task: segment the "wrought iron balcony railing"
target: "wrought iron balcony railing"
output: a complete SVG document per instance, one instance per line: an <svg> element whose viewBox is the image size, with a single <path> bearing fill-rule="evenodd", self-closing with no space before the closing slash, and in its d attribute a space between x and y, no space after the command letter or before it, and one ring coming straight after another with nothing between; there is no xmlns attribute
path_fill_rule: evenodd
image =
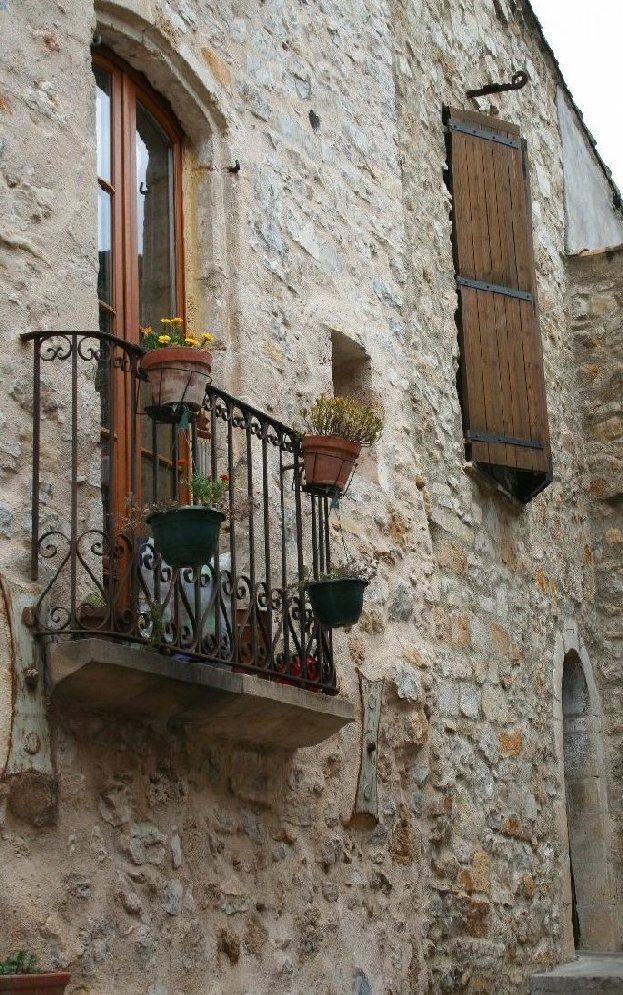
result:
<svg viewBox="0 0 623 995"><path fill-rule="evenodd" d="M266 679L335 694L336 686L330 633L314 621L302 584L307 574L315 577L329 566L328 496L306 494L301 478L299 444L294 430L208 383L201 415L186 426L156 422L144 411L149 405L136 346L98 332L38 332L21 336L34 345L33 384L32 578L43 586L32 620L36 632L47 638L80 638L87 635L154 646L171 655L261 675ZM202 566L173 569L158 556L149 528L137 520L136 506L171 498L185 501L189 465L216 477L228 474L229 502L217 556Z"/></svg>

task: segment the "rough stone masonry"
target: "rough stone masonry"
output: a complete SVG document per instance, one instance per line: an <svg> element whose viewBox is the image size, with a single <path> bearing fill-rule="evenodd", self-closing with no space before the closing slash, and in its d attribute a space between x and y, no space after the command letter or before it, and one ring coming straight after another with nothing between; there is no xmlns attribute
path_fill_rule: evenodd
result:
<svg viewBox="0 0 623 995"><path fill-rule="evenodd" d="M70 993L148 995L301 993L399 995L410 993L527 993L530 974L573 955L562 754L553 716L562 692L554 654L572 632L602 702L607 805L598 823L612 860L595 935L621 949L623 870L621 806L621 334L620 253L566 263L563 156L556 106L560 77L527 4L518 0L290 0L219 0L5 0L0 3L0 303L2 400L0 414L0 570L7 584L28 584L31 360L18 334L35 329L97 328L95 96L89 53L94 36L145 76L169 102L185 134L184 193L187 311L196 326L213 328L226 345L218 373L226 389L292 424L302 403L332 387L332 340L366 352L371 364L369 390L382 401L386 430L342 503L341 522L353 549L378 565L360 624L334 637L341 695L360 706L355 666L385 682L379 741L379 823L351 825L361 739L359 721L319 747L286 755L245 749L142 721L65 709L48 712L57 808L55 818L35 818L16 803L10 778L2 784L0 886L3 950L34 949L44 965L71 969ZM456 376L458 357L455 287L442 106L489 110L519 125L530 152L534 239L555 482L527 507L519 507L466 471ZM66 515L62 451L45 451L41 486L50 520ZM465 90L507 78L519 67L531 74L525 89L472 102ZM0 696L1 768L9 743L14 689L5 661ZM62 383L49 382L44 397L45 417L68 431Z"/></svg>

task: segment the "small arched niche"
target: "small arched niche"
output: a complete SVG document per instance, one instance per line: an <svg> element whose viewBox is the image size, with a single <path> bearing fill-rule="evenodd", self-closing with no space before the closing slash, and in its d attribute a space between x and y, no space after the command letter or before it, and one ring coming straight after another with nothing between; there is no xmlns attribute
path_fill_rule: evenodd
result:
<svg viewBox="0 0 623 995"><path fill-rule="evenodd" d="M380 411L382 407L380 397L372 388L372 372L371 359L364 347L340 331L333 329L331 333L331 347L332 381L334 395L349 396ZM378 482L376 459L371 457L369 448L364 447L358 461L358 473L371 482Z"/></svg>
<svg viewBox="0 0 623 995"><path fill-rule="evenodd" d="M558 739L559 759L563 784L563 799L559 821L562 848L563 898L565 921L565 954L571 957L575 951L613 951L618 949L617 912L612 871L610 864L610 838L601 709L588 655L582 645L570 645L567 639L567 645L558 662L557 673L558 692L555 713L561 734Z"/></svg>

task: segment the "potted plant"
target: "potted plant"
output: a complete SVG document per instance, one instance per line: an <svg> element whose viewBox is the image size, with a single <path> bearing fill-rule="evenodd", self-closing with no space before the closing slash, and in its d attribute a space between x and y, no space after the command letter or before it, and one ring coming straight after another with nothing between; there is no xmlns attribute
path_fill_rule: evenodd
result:
<svg viewBox="0 0 623 995"><path fill-rule="evenodd" d="M315 619L325 628L333 628L351 625L358 621L362 611L364 592L369 582L363 574L366 573L351 560L345 564L337 566L320 575L317 580L307 581L305 585Z"/></svg>
<svg viewBox="0 0 623 995"><path fill-rule="evenodd" d="M0 995L7 995L7 993L21 992L25 995L63 995L70 978L70 974L62 971L40 973L36 957L33 953L21 950L8 956L4 961L0 962Z"/></svg>
<svg viewBox="0 0 623 995"><path fill-rule="evenodd" d="M212 355L208 347L215 340L211 333L194 334L185 331L182 317L160 318L161 329L155 330L150 326L141 328L141 346L146 351L141 361L141 368L150 383L153 404L147 409L148 413L159 420L175 421L181 419L184 409L194 416L201 410L207 382L211 372Z"/></svg>
<svg viewBox="0 0 623 995"><path fill-rule="evenodd" d="M320 692L320 668L317 660L310 653L305 656L305 679L312 683L308 685L301 685L300 680L293 680L292 678L303 678L303 665L301 657L297 655L286 657L284 653L279 653L275 662L275 676L271 679L276 683L302 687L313 692Z"/></svg>
<svg viewBox="0 0 623 995"><path fill-rule="evenodd" d="M103 593L99 590L94 590L86 596L77 609L77 618L81 627L88 630L96 630L103 629L106 623L109 619L110 614L107 603Z"/></svg>
<svg viewBox="0 0 623 995"><path fill-rule="evenodd" d="M305 483L308 488L341 494L346 488L363 445L372 445L380 436L383 424L382 417L372 408L359 402L352 397L336 396L321 396L308 408L300 409L306 431L301 438L304 461Z"/></svg>
<svg viewBox="0 0 623 995"><path fill-rule="evenodd" d="M149 511L145 518L152 532L156 550L171 567L195 566L210 562L217 552L221 524L225 517L222 507L226 500L229 484L228 474L223 473L216 479L195 471L189 481L192 503L181 506L175 503L164 508L158 506Z"/></svg>

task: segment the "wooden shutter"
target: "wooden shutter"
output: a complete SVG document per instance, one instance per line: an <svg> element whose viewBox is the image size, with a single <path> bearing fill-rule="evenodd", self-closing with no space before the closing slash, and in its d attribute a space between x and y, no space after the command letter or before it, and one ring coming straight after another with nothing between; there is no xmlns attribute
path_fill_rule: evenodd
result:
<svg viewBox="0 0 623 995"><path fill-rule="evenodd" d="M452 197L456 278L460 302L459 324L461 396L467 457L514 496L526 502L551 482L552 473L533 253L529 183L526 145L515 125L473 112L450 110L446 116Z"/></svg>

